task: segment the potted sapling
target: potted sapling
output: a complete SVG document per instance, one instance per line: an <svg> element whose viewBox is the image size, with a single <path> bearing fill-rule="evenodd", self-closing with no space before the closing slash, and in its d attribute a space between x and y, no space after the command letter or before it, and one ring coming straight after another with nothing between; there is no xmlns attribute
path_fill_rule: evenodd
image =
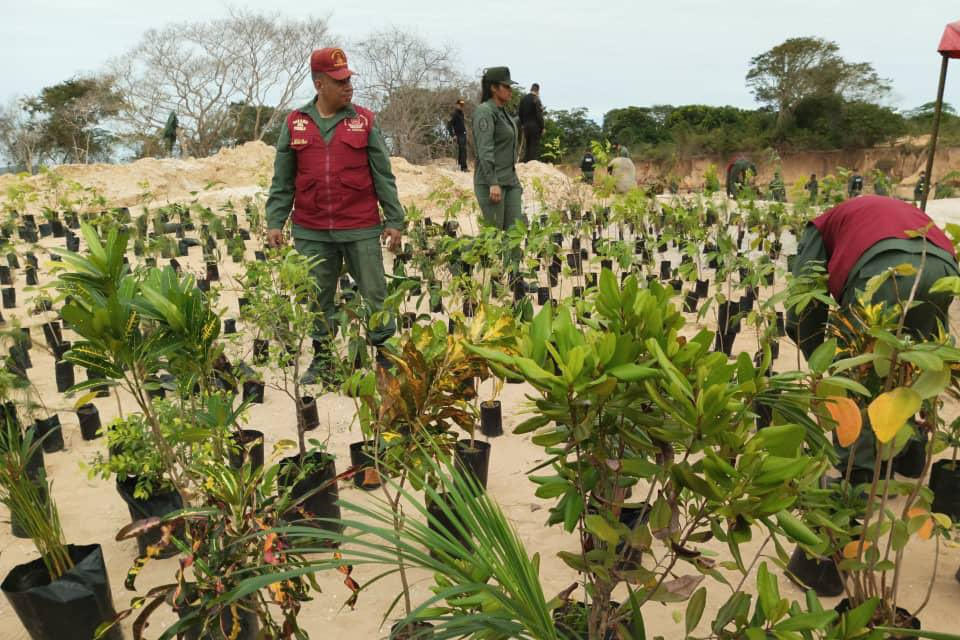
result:
<svg viewBox="0 0 960 640"><path fill-rule="evenodd" d="M283 393L296 408L296 455L281 460L280 484L292 488L296 497L304 499L299 505L306 516L335 520L339 515L337 485L329 481L337 476L334 458L318 440L307 440L306 434L320 426L315 396L308 394L304 380L300 354L305 351L323 315L316 306L317 288L310 271L316 264L316 259L308 258L288 248L280 251L265 262L254 261L248 264L244 280L245 290L250 302L244 312L247 320L270 345L266 360L260 366L271 374L265 377L271 388ZM338 367L331 360L330 367Z"/></svg>
<svg viewBox="0 0 960 640"><path fill-rule="evenodd" d="M920 629L920 614L928 602L901 592L909 545L949 534L953 524L948 515L933 510L929 493L923 490L923 479L930 470L936 434L944 429L940 397L953 384L960 353L946 334L919 337L907 329L907 315L916 287L901 305L872 304L873 294L889 279L917 274L913 268L903 264L876 275L851 307L844 311L844 320L832 320L835 336L811 355L810 368L818 372L837 355L845 359L833 367L845 369L852 382L844 387L857 393L856 398L844 397L844 389L826 385L835 389L822 401L836 427L836 442L848 459L842 468L844 486L855 485L861 501L839 533L830 535L832 553L841 572L846 575L845 596L837 611L858 607L874 596L881 599L869 622L873 626ZM918 437L926 437L919 477L894 477L899 455ZM927 594L935 579L935 573L931 576Z"/></svg>
<svg viewBox="0 0 960 640"><path fill-rule="evenodd" d="M567 638L633 637L628 630L648 602L686 602L693 612L708 592L700 583L714 572L701 544L714 537L730 549L730 566L747 577L763 546L752 562L742 556L741 547L759 526L769 539L817 540L805 523L791 512L797 500L815 485L824 463L803 449L808 425L790 424L754 433L752 408L756 395L766 388L765 375L742 353L733 366L722 353L711 352L712 334L706 331L681 339L684 317L670 302L672 294L655 280L642 289L632 275L619 287L611 270L601 272L595 313L581 329L575 325L566 305L541 310L533 322L520 328L513 343L497 350L471 344L467 348L484 357L496 375L519 375L533 388L534 415L517 426L515 434L531 434L550 461L548 474L533 476L540 497L552 500L546 524L561 526L579 544L558 556L579 575L577 582L558 596L556 614ZM709 407L695 399L710 396Z"/></svg>
<svg viewBox="0 0 960 640"><path fill-rule="evenodd" d="M502 407L501 402L498 398L504 383L503 379L495 376L492 379L493 393L491 398L480 402L481 432L488 437L497 437L503 435L502 412Z"/></svg>
<svg viewBox="0 0 960 640"><path fill-rule="evenodd" d="M179 563L173 581L149 590L148 601L144 606L142 597L134 597L130 606L101 627L101 633L109 633L124 618L135 614L134 640L141 640L151 615L166 602L172 606L179 619L164 629L162 637L219 640L254 640L261 638L307 637L297 620L302 603L310 598L312 578L305 577L306 558L287 537L281 537L277 530L292 523L286 516L296 513L297 500L289 489L277 484L281 469L279 464L256 468L247 464L238 470L215 460L198 463L198 472L206 478L201 503L164 517L140 520L122 529L116 537L123 539L155 529L162 530L157 553L173 548L191 560ZM155 553L137 559L126 586L132 590L140 568L153 557ZM302 539L318 540L315 534L304 534L306 527L295 526ZM239 590L245 583L256 583L232 599L224 595ZM311 550L315 560L327 552L321 548ZM351 588L355 591L360 588L351 580Z"/></svg>
<svg viewBox="0 0 960 640"><path fill-rule="evenodd" d="M471 433L475 425L474 406L470 403L473 378L487 376L486 362L463 347L464 339L490 347L503 347L513 323L512 317L504 312L487 316L486 307L481 307L467 331L450 334L442 322L414 326L410 333L402 335L396 349L386 354L393 366L379 371L375 386L369 376L358 382L357 415L365 437L373 445L367 451L379 479L387 475L397 476L392 481L379 483L379 487L390 510L392 543L396 544L396 562L402 585L405 616L409 617L412 610L409 583L401 546L402 533L407 524L402 500L409 486L416 490L439 485L435 473L438 462L452 459L456 450L456 435L451 431L455 425ZM435 495L426 507L433 513L443 513L444 494Z"/></svg>
<svg viewBox="0 0 960 640"><path fill-rule="evenodd" d="M5 577L0 588L31 638L35 640L56 640L93 637L98 626L115 616L108 577L100 544L76 545L66 543L57 508L52 498L51 486L42 469L36 474L30 471L31 460L42 455L41 442L33 438L31 431L21 432L18 422L8 419L0 427L0 499L33 542L40 557L30 562L14 566ZM122 640L119 628L104 637L110 640Z"/></svg>
<svg viewBox="0 0 960 640"><path fill-rule="evenodd" d="M170 480L163 457L154 444L149 428L142 413L128 413L107 424L101 431L106 437L108 454L97 452L89 464L89 475L115 479L117 492L126 503L132 522L151 517L163 517L184 507L181 497ZM213 458L216 454L211 441L192 434L198 419L184 419L175 403L155 398L153 406L165 438L171 445L177 458L193 465L202 460ZM140 555L146 555L148 545L155 545L159 540L160 530L136 537Z"/></svg>

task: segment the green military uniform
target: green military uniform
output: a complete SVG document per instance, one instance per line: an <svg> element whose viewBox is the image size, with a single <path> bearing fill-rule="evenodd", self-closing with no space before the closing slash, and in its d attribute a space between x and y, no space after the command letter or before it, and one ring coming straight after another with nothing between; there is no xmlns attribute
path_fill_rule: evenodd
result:
<svg viewBox="0 0 960 640"><path fill-rule="evenodd" d="M475 193L484 218L487 223L504 230L511 228L517 219L526 222L522 209L522 188L515 169L518 146L518 124L516 119L491 99L479 104L473 115L473 131L476 160L474 179ZM489 198L489 190L492 185L500 185L502 196L500 203L492 203Z"/></svg>
<svg viewBox="0 0 960 640"><path fill-rule="evenodd" d="M926 179L925 172L922 172L915 186L914 193L914 200L919 207L919 204L922 200L924 191L926 188Z"/></svg>
<svg viewBox="0 0 960 640"><path fill-rule="evenodd" d="M178 126L178 120L175 112L171 110L161 135L167 146L168 155L172 155L173 147L176 141Z"/></svg>
<svg viewBox="0 0 960 640"><path fill-rule="evenodd" d="M367 151L374 187L383 213L384 223L361 229L317 230L293 224L292 233L297 251L307 256L322 258L313 271L319 290L318 304L326 320L317 324L314 337L317 341L336 333L334 296L344 260L348 271L357 283L361 295L370 313L381 310L387 293L380 240L384 228L403 229L404 213L399 201L395 179L390 166L389 153L381 131L375 121L369 136ZM273 179L266 206L267 229L282 229L292 209L297 162L296 152L291 149L289 130L284 125L278 140ZM357 117L356 111L349 105L331 117L323 119L312 101L298 110L314 120L326 143L330 142L340 120ZM380 345L396 332L395 320L391 317L385 325L368 328L368 340L375 345Z"/></svg>
<svg viewBox="0 0 960 640"><path fill-rule="evenodd" d="M775 174L773 179L770 184L770 190L772 199L777 202L786 202L786 188L779 170Z"/></svg>
<svg viewBox="0 0 960 640"><path fill-rule="evenodd" d="M921 303L908 311L903 327L918 336L928 336L936 333L938 321L946 326L951 298L949 294L928 294L931 285L942 277L958 275L956 261L950 253L921 238L881 240L869 248L859 259L851 270L844 287L840 302L841 307L848 308L856 302L857 292L864 291L870 278L900 264L908 263L919 267L922 253L926 252L925 266L920 276L916 299ZM825 305L815 302L804 309L802 317L798 317L793 309L787 309L786 328L807 359L824 342L828 311ZM820 232L813 224L809 224L799 242L793 270L794 275L801 275L811 262L820 262L824 267L828 262L828 254ZM879 288L873 298L873 302L894 305L900 300L908 300L914 283L914 277L898 277L889 279ZM854 468L872 470L875 456L874 436L871 429L864 429L856 446ZM837 447L837 452L840 457L839 469L845 470L850 449Z"/></svg>

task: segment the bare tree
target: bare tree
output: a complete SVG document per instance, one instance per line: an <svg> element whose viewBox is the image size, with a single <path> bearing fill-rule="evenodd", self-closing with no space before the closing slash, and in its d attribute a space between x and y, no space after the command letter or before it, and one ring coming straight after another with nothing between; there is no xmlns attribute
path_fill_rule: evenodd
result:
<svg viewBox="0 0 960 640"><path fill-rule="evenodd" d="M310 17L299 20L283 19L279 13L259 14L233 8L227 18L206 23L172 24L158 30L149 30L132 52L111 62L111 69L126 103L121 118L131 139L147 144L162 127L171 111L178 113L181 147L189 155L207 155L234 141L240 125L237 120L238 106L255 109L253 139L260 139L291 106L309 73L309 57L312 49L324 46L328 36L327 19Z"/></svg>
<svg viewBox="0 0 960 640"><path fill-rule="evenodd" d="M421 162L448 151L444 137L446 119L450 116L456 98L462 97L467 82L456 70L457 53L452 46L433 47L416 34L395 26L372 34L354 45L356 53L358 77L355 83L360 104L379 112L379 123L395 154L402 156L412 162Z"/></svg>
<svg viewBox="0 0 960 640"><path fill-rule="evenodd" d="M15 167L26 171L32 174L36 165L41 162L41 148L44 135L42 124L24 108L21 100L13 99L0 109L0 153Z"/></svg>

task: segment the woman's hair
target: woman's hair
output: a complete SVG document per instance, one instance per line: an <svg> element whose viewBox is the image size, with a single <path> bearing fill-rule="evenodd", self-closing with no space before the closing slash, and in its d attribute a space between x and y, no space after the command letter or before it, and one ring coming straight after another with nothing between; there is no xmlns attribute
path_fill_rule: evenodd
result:
<svg viewBox="0 0 960 640"><path fill-rule="evenodd" d="M481 90L480 103L484 102L492 98L492 88L495 83L492 82L484 75L481 80Z"/></svg>

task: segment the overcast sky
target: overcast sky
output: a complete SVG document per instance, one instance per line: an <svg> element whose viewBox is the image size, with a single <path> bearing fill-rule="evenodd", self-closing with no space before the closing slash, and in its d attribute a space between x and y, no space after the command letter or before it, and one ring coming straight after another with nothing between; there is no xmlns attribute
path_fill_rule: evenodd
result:
<svg viewBox="0 0 960 640"><path fill-rule="evenodd" d="M348 3L299 2L288 5L260 0L229 3L257 10L278 10L290 15L329 15L331 30L348 42L389 24L413 28L432 42L453 44L459 51L462 70L471 74L485 66L508 65L520 84L541 83L543 103L549 108L587 107L597 119L610 108L631 105L696 104L755 106L744 81L749 59L790 37L812 35L836 41L846 60L872 62L880 75L893 80L892 106L906 109L934 100L939 67L936 47L945 24L960 19L960 3L956 0L870 1L800 0L672 0L662 1L483 0L471 2L452 0L364 0ZM134 46L146 29L170 22L199 21L224 16L227 3L204 0L166 0L147 2L132 0L3 0L0 28L0 100L31 93L80 73L95 71L107 60ZM947 101L960 104L960 59L947 86Z"/></svg>

